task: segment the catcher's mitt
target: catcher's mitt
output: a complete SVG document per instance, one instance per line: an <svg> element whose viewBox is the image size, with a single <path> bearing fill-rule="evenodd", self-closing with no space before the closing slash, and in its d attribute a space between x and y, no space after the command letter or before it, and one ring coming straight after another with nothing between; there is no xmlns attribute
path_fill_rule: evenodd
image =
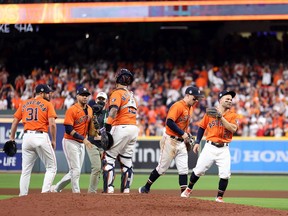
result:
<svg viewBox="0 0 288 216"><path fill-rule="evenodd" d="M4 151L6 155L11 157L15 155L17 152L17 144L14 140L10 140L8 141L4 144L3 151Z"/></svg>
<svg viewBox="0 0 288 216"><path fill-rule="evenodd" d="M186 148L188 152L192 149L193 149L194 143L195 145L195 140L193 136L189 133L188 132L188 136L184 141L184 142L186 146Z"/></svg>
<svg viewBox="0 0 288 216"><path fill-rule="evenodd" d="M214 107L210 108L207 108L206 110L206 114L211 117L216 118L222 118L222 114Z"/></svg>
<svg viewBox="0 0 288 216"><path fill-rule="evenodd" d="M106 129L105 128L101 128L100 130L101 134L101 145L102 147L105 151L110 149L113 146L114 142L113 138L110 132L106 131Z"/></svg>

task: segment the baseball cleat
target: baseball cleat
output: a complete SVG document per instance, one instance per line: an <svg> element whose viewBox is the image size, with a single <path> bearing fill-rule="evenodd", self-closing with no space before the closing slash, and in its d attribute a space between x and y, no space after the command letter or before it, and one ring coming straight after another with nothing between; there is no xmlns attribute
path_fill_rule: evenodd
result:
<svg viewBox="0 0 288 216"><path fill-rule="evenodd" d="M109 186L107 192L107 193L111 194L114 193L114 187L113 186Z"/></svg>
<svg viewBox="0 0 288 216"><path fill-rule="evenodd" d="M224 203L223 198L224 197L216 197L215 201L220 203Z"/></svg>
<svg viewBox="0 0 288 216"><path fill-rule="evenodd" d="M147 190L145 186L141 187L138 189L139 193L149 193L150 190Z"/></svg>
<svg viewBox="0 0 288 216"><path fill-rule="evenodd" d="M191 191L193 190L187 187L181 194L181 197L188 198L189 198Z"/></svg>
<svg viewBox="0 0 288 216"><path fill-rule="evenodd" d="M50 192L55 193L59 192L56 190L56 185L52 185L50 188Z"/></svg>
<svg viewBox="0 0 288 216"><path fill-rule="evenodd" d="M130 189L129 188L125 188L123 192L125 194L129 194L130 193Z"/></svg>

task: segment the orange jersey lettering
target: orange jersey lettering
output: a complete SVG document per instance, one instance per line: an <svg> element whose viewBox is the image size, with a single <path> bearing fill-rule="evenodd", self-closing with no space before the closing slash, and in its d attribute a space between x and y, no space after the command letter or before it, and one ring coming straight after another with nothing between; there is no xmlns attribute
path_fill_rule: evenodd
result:
<svg viewBox="0 0 288 216"><path fill-rule="evenodd" d="M180 100L180 101L175 102L170 108L168 112L167 117L166 119L170 119L174 121L179 128L185 132L186 132L187 129L191 119L193 112L193 108L191 107L189 108L187 104L186 104L184 100ZM181 136L172 130L166 125L165 129L167 134L173 136Z"/></svg>
<svg viewBox="0 0 288 216"><path fill-rule="evenodd" d="M212 117L209 117L206 113L203 118L199 124L199 127L205 129L206 139L211 141L213 142L217 142L222 143L231 142L233 135L233 133L226 129L223 124L222 121ZM238 119L238 115L230 110L226 111L223 116L229 123L235 124L238 128L239 123Z"/></svg>
<svg viewBox="0 0 288 216"><path fill-rule="evenodd" d="M132 93L127 90L123 89L117 89L112 92L109 102L109 107L113 106L117 106L119 108L118 111L116 118L113 120L112 125L136 125L137 104L136 100L133 95ZM130 102L131 106L129 104ZM125 106L128 105L130 106Z"/></svg>
<svg viewBox="0 0 288 216"><path fill-rule="evenodd" d="M57 115L53 106L52 103L40 97L35 99L36 98L29 99L23 102L17 110L14 115L14 117L20 120L22 120L22 122L24 126L24 130L35 130L39 131L48 132L49 118L57 118Z"/></svg>
<svg viewBox="0 0 288 216"><path fill-rule="evenodd" d="M93 114L92 108L88 105L87 106L88 115L86 115L82 107L77 103L76 103L73 105L66 111L64 121L64 125L71 125L76 132L85 137L86 137L89 128L89 124L92 118ZM79 142L83 142L80 140L78 140L69 134L65 133L64 136L64 138L78 141Z"/></svg>

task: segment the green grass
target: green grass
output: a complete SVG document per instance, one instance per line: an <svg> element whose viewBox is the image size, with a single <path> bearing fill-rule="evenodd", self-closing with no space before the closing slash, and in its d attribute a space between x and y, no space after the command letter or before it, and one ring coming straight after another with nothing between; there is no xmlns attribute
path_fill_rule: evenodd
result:
<svg viewBox="0 0 288 216"><path fill-rule="evenodd" d="M251 190L270 191L268 190L288 191L288 176L276 175L256 175L254 176L250 175L246 176L242 175L233 175L229 182L227 190ZM225 201L229 203L248 205L277 209L288 210L288 199L282 198L242 198L225 197ZM178 181L178 175L167 174L162 176L153 184L152 189L169 190L179 190ZM219 178L215 175L208 175L200 178L194 188L196 190L217 190ZM19 188L20 173L0 173L0 188ZM42 187L42 185L44 174L42 173L39 174L33 173L31 177L30 186L31 189L37 189ZM131 189L136 189L145 184L150 174L139 174L135 173L134 180ZM83 191L87 189L89 182L89 174L82 174L80 180L80 186ZM120 177L119 173L116 177L114 184L116 188L120 188ZM54 183L60 180L64 175L64 173L57 173ZM0 195L0 199L7 199L13 197L8 195ZM213 197L201 197L201 199L213 200ZM70 185L66 188L70 190Z"/></svg>
<svg viewBox="0 0 288 216"><path fill-rule="evenodd" d="M288 192L287 181L288 183L288 176L277 175L275 176L269 175L265 176L261 175L253 176L233 175L229 181L228 190L278 190L282 191L284 190ZM153 188L156 189L172 189L179 190L178 181L178 175L167 174L162 176L154 183ZM0 188L18 188L19 186L20 173L0 173ZM202 176L197 183L194 188L201 190L215 190L218 186L219 177L215 175L208 175L206 176ZM139 174L135 173L133 182L132 189L135 189L145 184L150 174ZM44 174L42 173L33 173L31 177L30 188L41 188L43 180ZM89 174L82 174L80 180L80 184L81 188L88 188L89 178ZM54 183L60 180L64 175L64 173L58 173L55 178ZM120 185L120 175L118 173L115 180L115 186Z"/></svg>
<svg viewBox="0 0 288 216"><path fill-rule="evenodd" d="M224 199L226 203L230 203L246 205L253 206L268 208L283 210L288 210L288 199L282 198L245 198L243 197L239 198L229 197L225 197L225 199ZM214 200L214 198L208 197L202 197L198 199L209 200Z"/></svg>
<svg viewBox="0 0 288 216"><path fill-rule="evenodd" d="M276 175L263 175L249 176L235 175L229 180L229 184L227 190L271 190L288 191L288 176ZM153 185L153 189L162 189L177 190L179 189L178 182L178 175L167 174L160 177ZM217 189L219 180L218 176L214 175L209 175L201 177L193 189L206 190L213 190ZM18 188L19 186L20 173L0 173L0 188ZM30 185L30 189L41 188L43 180L44 174L42 173L33 173L31 177ZM134 180L132 185L132 189L135 189L145 184L150 174L137 174L137 172L134 176ZM81 174L80 183L80 187L84 189L88 187L89 179L89 174ZM60 180L64 175L64 173L58 173L55 178L54 183ZM116 174L115 185L116 187L120 185L120 180L121 176Z"/></svg>

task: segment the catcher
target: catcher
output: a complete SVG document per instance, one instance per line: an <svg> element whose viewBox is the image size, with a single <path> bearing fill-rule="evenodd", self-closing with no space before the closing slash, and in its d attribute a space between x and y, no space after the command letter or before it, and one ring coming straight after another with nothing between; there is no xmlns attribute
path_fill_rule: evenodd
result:
<svg viewBox="0 0 288 216"><path fill-rule="evenodd" d="M166 124L166 131L160 141L160 158L157 166L151 173L148 180L144 186L139 188L139 193L149 193L151 185L160 177L160 175L164 174L169 167L174 158L179 176L179 184L181 192L183 192L187 186L188 168L188 151L190 151L194 143L194 138L187 132L188 126L192 117L193 110L193 106L203 97L203 95L198 88L191 86L186 89L184 98L179 101L174 103L169 110L167 115Z"/></svg>

